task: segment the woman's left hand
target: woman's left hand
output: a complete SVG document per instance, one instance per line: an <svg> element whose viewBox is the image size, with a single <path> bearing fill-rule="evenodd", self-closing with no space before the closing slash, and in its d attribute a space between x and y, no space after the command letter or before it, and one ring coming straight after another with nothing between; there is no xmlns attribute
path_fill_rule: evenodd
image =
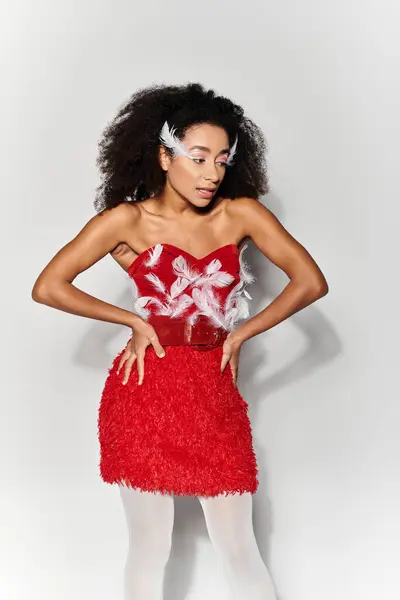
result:
<svg viewBox="0 0 400 600"><path fill-rule="evenodd" d="M228 334L222 347L223 354L221 364L221 373L225 370L226 365L229 363L231 369L234 385L236 385L238 374L239 357L242 341L235 335L235 331Z"/></svg>

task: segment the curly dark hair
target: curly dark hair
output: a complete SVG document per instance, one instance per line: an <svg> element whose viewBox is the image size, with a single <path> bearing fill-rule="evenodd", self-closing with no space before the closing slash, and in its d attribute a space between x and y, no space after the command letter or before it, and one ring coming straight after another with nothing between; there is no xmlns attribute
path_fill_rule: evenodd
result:
<svg viewBox="0 0 400 600"><path fill-rule="evenodd" d="M166 176L159 163L160 132L166 119L170 127L175 127L175 135L181 140L191 125L205 123L220 126L227 132L231 146L238 134L238 143L234 165L228 169L217 193L222 198L234 198L245 196L257 199L269 191L266 161L267 144L261 129L250 119L244 115L244 110L228 98L216 95L215 90L206 90L200 83L189 83L185 85L168 85L156 84L137 90L119 110L114 120L108 124L99 141L99 154L97 161L103 183L96 188L95 208L97 212L112 208L125 201L140 201L160 193L164 187Z"/></svg>

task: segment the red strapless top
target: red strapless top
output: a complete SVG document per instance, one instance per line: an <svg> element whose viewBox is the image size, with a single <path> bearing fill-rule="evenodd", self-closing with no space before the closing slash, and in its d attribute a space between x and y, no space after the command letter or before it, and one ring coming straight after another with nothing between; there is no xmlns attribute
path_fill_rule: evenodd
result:
<svg viewBox="0 0 400 600"><path fill-rule="evenodd" d="M210 323L227 331L233 330L238 321L249 316L248 299L252 298L244 287L255 279L243 257L247 244L240 249L234 244L227 244L198 259L186 251L167 243L159 243L141 253L129 267L128 273L133 282L134 300L134 311L146 320L151 315L164 315L172 318L187 319L192 326L200 315L207 317Z"/></svg>

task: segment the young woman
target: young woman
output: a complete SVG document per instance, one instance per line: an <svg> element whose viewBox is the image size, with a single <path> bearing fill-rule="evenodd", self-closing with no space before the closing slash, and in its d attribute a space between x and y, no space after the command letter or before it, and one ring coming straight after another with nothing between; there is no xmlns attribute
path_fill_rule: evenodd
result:
<svg viewBox="0 0 400 600"><path fill-rule="evenodd" d="M179 86L156 85L137 91L121 109L101 138L98 163L103 179L95 199L96 214L73 239L55 255L36 280L32 294L34 300L65 312L127 326L132 333L125 348L115 357L106 380L99 409L100 474L104 481L119 485L129 528L130 547L125 574L127 597L137 600L158 600L162 597L163 572L169 556L174 514L173 495L191 495L199 497L212 543L221 558L235 600L275 600L274 586L258 549L252 525L252 496L258 488L257 467L247 406L236 385L240 351L246 340L269 329L328 293L326 279L309 253L258 200L268 189L264 136L241 107L196 83ZM76 276L110 253L129 274L133 288L133 312L127 311L93 297L72 285ZM291 279L280 295L260 313L249 318L247 286L255 280L243 255L248 239Z"/></svg>

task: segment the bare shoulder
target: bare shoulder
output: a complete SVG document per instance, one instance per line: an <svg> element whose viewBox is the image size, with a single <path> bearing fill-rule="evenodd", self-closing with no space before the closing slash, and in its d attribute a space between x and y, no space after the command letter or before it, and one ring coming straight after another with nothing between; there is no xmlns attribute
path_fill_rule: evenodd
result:
<svg viewBox="0 0 400 600"><path fill-rule="evenodd" d="M232 223L240 225L244 237L252 237L256 229L261 228L265 231L271 228L275 228L281 225L275 215L258 200L250 197L240 197L228 201L226 205L226 213L229 217Z"/></svg>
<svg viewBox="0 0 400 600"><path fill-rule="evenodd" d="M108 223L118 226L124 227L125 226L130 226L138 220L139 216L139 212L138 207L127 202L122 202L115 207L105 210L94 217L96 219L102 219Z"/></svg>
<svg viewBox="0 0 400 600"><path fill-rule="evenodd" d="M259 200L252 198L244 196L229 200L226 207L227 212L236 218L244 218L242 217L252 218L256 217L262 214L266 215L270 214L273 217L273 213L262 204Z"/></svg>
<svg viewBox="0 0 400 600"><path fill-rule="evenodd" d="M119 213L115 218L120 220L120 225L123 229L124 233L123 237L124 241L119 242L110 252L110 255L126 272L136 256L136 255L128 243L131 237L132 231L134 231L138 224L140 217L140 211L138 206L133 203L124 202L117 206L114 210L118 209Z"/></svg>
<svg viewBox="0 0 400 600"><path fill-rule="evenodd" d="M262 253L272 262L286 273L290 279L298 279L302 281L310 281L320 291L327 294L327 286L325 278L313 258L303 245L289 233L276 216L258 200L246 197L241 197L232 201L228 209L234 214L234 218L241 222L243 231L246 237L250 238Z"/></svg>
<svg viewBox="0 0 400 600"><path fill-rule="evenodd" d="M139 211L137 207L127 202L122 202L115 207L105 210L93 217L89 222L95 230L103 231L107 231L114 234L118 240L117 244L110 253L112 254L116 249L124 247L130 237L132 229L136 226L139 220Z"/></svg>

